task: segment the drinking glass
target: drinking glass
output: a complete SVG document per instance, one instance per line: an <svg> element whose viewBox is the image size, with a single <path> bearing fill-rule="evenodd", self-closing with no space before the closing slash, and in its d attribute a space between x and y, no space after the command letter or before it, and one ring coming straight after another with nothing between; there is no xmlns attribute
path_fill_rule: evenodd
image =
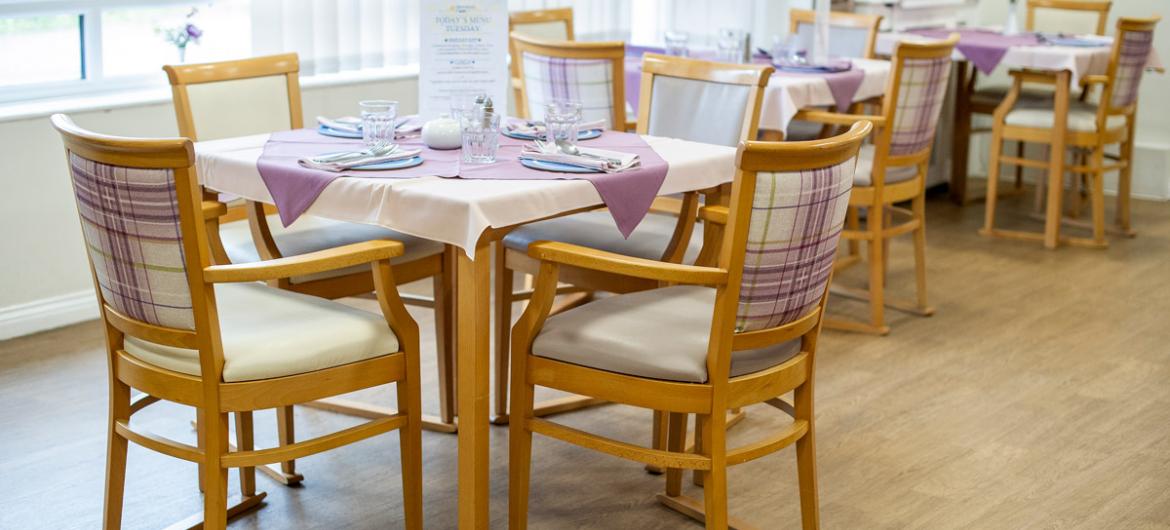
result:
<svg viewBox="0 0 1170 530"><path fill-rule="evenodd" d="M689 56L688 44L689 38L688 34L684 32L674 31L668 31L664 34L665 50L666 55L685 57Z"/></svg>
<svg viewBox="0 0 1170 530"><path fill-rule="evenodd" d="M582 106L579 102L565 101L554 101L545 105L546 140L559 146L565 144L576 145L582 114Z"/></svg>
<svg viewBox="0 0 1170 530"><path fill-rule="evenodd" d="M451 117L458 120L466 113L470 116L479 113L483 111L483 107L482 103L477 103L477 100L482 101L483 95L458 95L452 97L450 108Z"/></svg>
<svg viewBox="0 0 1170 530"><path fill-rule="evenodd" d="M717 48L717 60L722 62L733 63L742 63L744 58L745 35L742 31L731 28L723 28L718 31Z"/></svg>
<svg viewBox="0 0 1170 530"><path fill-rule="evenodd" d="M479 164L487 164L495 162L499 144L500 120L500 115L493 112L484 112L482 113L465 113L460 116L462 143L462 161L466 163Z"/></svg>
<svg viewBox="0 0 1170 530"><path fill-rule="evenodd" d="M370 149L382 148L393 143L395 136L395 123L397 116L398 102L389 100L367 100L360 102L362 126L363 143Z"/></svg>

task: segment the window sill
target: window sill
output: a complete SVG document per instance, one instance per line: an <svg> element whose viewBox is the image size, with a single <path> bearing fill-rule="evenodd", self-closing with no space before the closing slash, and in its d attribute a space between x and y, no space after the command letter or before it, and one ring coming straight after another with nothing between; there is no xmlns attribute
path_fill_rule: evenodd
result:
<svg viewBox="0 0 1170 530"><path fill-rule="evenodd" d="M144 89L119 91L95 95L81 95L0 105L0 123L42 118L58 113L74 113L103 111L165 103L171 102L171 92L168 86ZM302 89L311 90L336 86L411 79L417 77L419 68L416 64L377 69L316 75L301 78Z"/></svg>

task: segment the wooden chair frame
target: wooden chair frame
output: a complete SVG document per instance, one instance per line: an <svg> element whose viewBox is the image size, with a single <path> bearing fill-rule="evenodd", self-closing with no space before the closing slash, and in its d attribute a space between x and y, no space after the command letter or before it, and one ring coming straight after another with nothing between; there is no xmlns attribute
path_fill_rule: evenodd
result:
<svg viewBox="0 0 1170 530"><path fill-rule="evenodd" d="M407 528L422 528L421 403L419 383L419 329L399 298L389 259L404 252L401 242L373 241L260 263L212 265L201 207L201 194L194 169L194 149L190 139L132 139L93 134L76 127L66 116L58 114L51 121L64 140L66 151L100 163L124 167L172 170L175 179L182 239L194 318L194 331L154 325L121 314L103 300L91 260L90 265L105 327L109 368L110 402L104 529L120 528L128 442L200 465L201 482L205 490L202 527L210 530L225 529L228 518L258 506L266 494L255 492L254 466L304 457L397 429L401 438L405 519ZM252 282L343 268L369 262L386 323L398 337L401 350L384 356L301 374L242 382L223 382L224 355L221 341L214 284L232 282ZM395 382L401 410L392 415L331 434L270 449L253 449L252 411L285 406ZM131 425L130 415L160 399L197 408L200 446L194 446L146 432ZM194 376L165 369L140 360L123 350L126 336L168 346L198 350L201 375ZM232 466L240 469L241 501L228 507L227 472ZM238 450L229 450L228 414L236 415ZM145 393L132 401L131 388Z"/></svg>
<svg viewBox="0 0 1170 530"><path fill-rule="evenodd" d="M1118 207L1116 220L1120 233L1130 237L1134 235L1130 223L1130 194L1132 179L1132 155L1136 122L1137 99L1125 107L1115 107L1111 104L1124 33L1132 31L1153 31L1161 17L1119 19L1107 74L1091 75L1081 79L1085 89L1100 85L1102 91L1095 120L1095 131L1067 131L1068 97L1068 72L1022 70L1011 72L1014 83L1006 99L995 111L988 182L989 194L985 209L985 222L981 234L990 237L1043 241L1049 249L1059 242L1082 247L1107 248L1104 202L1104 173L1111 171L1119 171ZM1001 163L1048 170L1048 197L1046 213L1046 228L1044 233L999 229L995 227L996 199L993 194L997 187ZM1085 174L1090 182L1090 197L1092 217L1092 238L1064 237L1059 235L1062 213L1061 191L1065 172L1071 172L1076 179ZM1006 116L1012 111L1025 85L1031 83L1054 85L1056 94L1054 111L1055 121L1053 128L1034 128L1005 124ZM1002 144L1006 139L1022 143L1037 143L1049 146L1051 155L1049 162L1002 156ZM1066 167L1064 157L1066 146L1090 150L1088 160L1082 159L1081 163ZM1120 143L1120 154L1113 163L1106 164L1105 146ZM1109 117L1125 116L1125 127L1107 129Z"/></svg>
<svg viewBox="0 0 1170 530"><path fill-rule="evenodd" d="M509 35L518 34L517 27L532 24L538 24L554 22L563 22L566 30L566 41L575 41L573 10L571 7L561 8L509 12ZM517 106L524 107L520 105L522 79L520 69L520 56L515 48L510 47L511 64L510 68L512 85ZM518 112L517 116L526 117Z"/></svg>
<svg viewBox="0 0 1170 530"><path fill-rule="evenodd" d="M774 69L770 66L729 64L681 58L649 53L644 56L637 130L637 134L647 134L654 76L659 75L748 86L750 106L744 120L741 139L754 139L757 132L764 90ZM513 291L512 270L534 275L540 271L540 262L526 253L506 248L501 242L496 245L495 266L498 273L495 279L496 304L495 311L495 411L493 422L500 424L507 423L509 347L512 303L530 297L529 291L509 296ZM561 268L559 275L561 281L572 285L561 293L585 290L586 294L557 307L558 312L589 301L591 291L626 293L655 288L661 285L658 281L592 269L566 266ZM651 211L677 215L679 220L671 239L665 246L661 261L680 264L690 243L699 204L699 192L688 192L681 199L660 197ZM539 416L574 410L602 403L596 399L568 397L541 403L536 409ZM712 263L717 254L719 229L704 225L704 246L699 257L699 263ZM662 439L664 433L659 430L660 421L655 421L655 439Z"/></svg>
<svg viewBox="0 0 1170 530"><path fill-rule="evenodd" d="M952 33L949 39L927 43L898 43L892 59L893 68L879 116L839 114L821 111L800 111L795 118L841 125L869 119L878 128L873 138L874 154L870 186L855 186L850 197L850 210L842 239L849 241L848 256L836 264L837 270L860 262L859 242L867 242L869 267L868 291L837 287L834 292L869 302L871 317L870 322L866 323L826 318L826 327L884 335L890 331L885 322L885 307L928 317L935 311L927 302L925 260L925 182L932 146L928 145L918 152L900 155L889 155L905 61L909 59L934 59L949 57L959 37ZM888 262L888 239L907 233L913 233L917 297L913 302L891 299L885 295L885 281ZM885 182L886 167L915 166L918 172L913 178L889 184ZM861 229L857 208L868 208L865 230ZM905 201L912 202L909 210L893 205ZM892 217L896 214L906 219L898 224L892 224Z"/></svg>
<svg viewBox="0 0 1170 530"><path fill-rule="evenodd" d="M816 344L828 290L817 307L791 324L738 334L734 330L757 172L795 171L839 164L857 156L861 143L873 126L864 122L855 124L845 135L825 140L779 143L749 141L740 144L730 206L704 206L704 218L725 225L730 237L722 238L716 267L686 265L634 258L564 243L539 241L530 246L529 255L541 263L534 294L513 332L512 360L517 376L512 379L512 417L509 436L509 522L512 529L526 528L532 434L537 433L615 456L667 468L666 491L657 497L665 505L706 523L707 528L749 527L727 514L727 467L759 458L796 443L803 528L819 527L815 461L813 397ZM577 267L646 279L663 283L713 286L716 290L707 360L708 382L699 384L667 381L615 373L532 355L532 346L552 308L561 267ZM647 448L599 436L542 419L534 415L533 390L537 385L625 404L669 412L669 445L665 450ZM726 448L726 410L764 402L792 415L795 421L787 428L760 441L732 449ZM781 365L738 377L729 377L732 352L763 347L801 338L801 352ZM680 494L683 469L699 470L703 474L704 502L699 502ZM682 443L689 413L698 414L699 445L696 453L684 452ZM778 397L794 390L794 403L790 404Z"/></svg>
<svg viewBox="0 0 1170 530"><path fill-rule="evenodd" d="M528 114L528 94L524 86L524 71L523 56L527 51L540 56L582 60L608 60L611 66L613 112L609 118L613 130L622 130L627 124L625 101L625 43L620 41L604 42L548 41L529 37L513 32L510 36L514 60L519 62L515 69L519 84L517 99L518 106L517 115L522 118L534 118Z"/></svg>
<svg viewBox="0 0 1170 530"><path fill-rule="evenodd" d="M299 59L296 53L283 54L220 62L163 66L171 85L178 126L182 136L198 141L197 121L192 111L188 88L193 85L276 76L285 76L289 105L289 129L299 129L304 127L299 80ZM442 255L432 255L405 262L396 262L393 266L396 278L403 284L431 277L433 281L434 299L402 296L407 304L435 308L439 378L440 416L424 418L424 428L441 432L455 432L454 362L453 285L453 258L446 252ZM261 260L275 260L284 258L271 231L267 218L276 208L246 199L243 206L230 208L219 200L218 194L201 187L206 228L213 261L218 264L231 263L220 237L220 224L247 218L252 238ZM268 283L275 287L331 299L366 294L375 291L375 277L366 271L294 284L289 277L271 279ZM377 418L393 415L394 411L348 400L333 399L304 405L369 418ZM260 468L265 474L286 485L299 483L304 476L296 472L294 461L282 462L279 469L267 466ZM277 410L278 430L282 443L292 443L295 431L292 408Z"/></svg>
<svg viewBox="0 0 1170 530"><path fill-rule="evenodd" d="M834 11L830 13L829 25L838 27L864 29L868 32L863 58L876 58L875 48L877 35L883 18L881 15L861 14ZM789 9L789 35L796 35L800 24L815 24L816 14L815 10Z"/></svg>
<svg viewBox="0 0 1170 530"><path fill-rule="evenodd" d="M1095 12L1098 17L1095 29L1097 36L1106 34L1108 15L1112 5L1112 1L1064 0L1028 0L1026 6L1025 29L1033 32L1035 25L1037 9L1047 9L1067 11Z"/></svg>

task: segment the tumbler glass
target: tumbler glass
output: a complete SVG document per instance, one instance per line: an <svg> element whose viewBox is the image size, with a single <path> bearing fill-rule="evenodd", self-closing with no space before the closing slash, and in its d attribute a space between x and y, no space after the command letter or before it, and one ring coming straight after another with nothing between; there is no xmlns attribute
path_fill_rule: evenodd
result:
<svg viewBox="0 0 1170 530"><path fill-rule="evenodd" d="M359 103L361 110L362 129L363 141L367 148L372 149L381 148L392 144L395 137L395 124L397 116L398 102L389 100L366 100Z"/></svg>
<svg viewBox="0 0 1170 530"><path fill-rule="evenodd" d="M577 102L560 100L546 104L545 109L546 140L558 146L566 144L571 145L576 145L579 131L579 127L582 117L582 105Z"/></svg>
<svg viewBox="0 0 1170 530"><path fill-rule="evenodd" d="M499 144L500 122L500 115L493 112L484 112L482 113L463 113L460 117L462 144L462 161L466 163L479 164L487 164L495 162Z"/></svg>

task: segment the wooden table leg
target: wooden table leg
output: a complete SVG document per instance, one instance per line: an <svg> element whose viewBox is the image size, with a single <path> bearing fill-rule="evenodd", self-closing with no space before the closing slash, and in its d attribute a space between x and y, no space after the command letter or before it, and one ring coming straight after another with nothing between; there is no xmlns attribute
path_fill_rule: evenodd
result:
<svg viewBox="0 0 1170 530"><path fill-rule="evenodd" d="M478 243L471 256L459 249L454 249L456 256L456 371L458 375L457 408L459 414L458 447L458 519L460 529L484 529L489 527L489 446L490 285L490 242L485 238Z"/></svg>
<svg viewBox="0 0 1170 530"><path fill-rule="evenodd" d="M968 65L967 61L954 61L954 84L956 92L954 122L954 128L952 138L952 166L950 184L950 196L953 202L962 205L966 204L968 192L968 182L967 175L971 126L970 99L971 94L967 79Z"/></svg>
<svg viewBox="0 0 1170 530"><path fill-rule="evenodd" d="M1069 89L1070 73L1065 70L1056 74L1056 81L1054 105L1055 120L1053 127L1048 174L1048 198L1046 212L1045 232L1044 243L1046 248L1055 249L1059 242L1059 235L1062 215L1064 163L1065 159L1065 140L1069 102Z"/></svg>

